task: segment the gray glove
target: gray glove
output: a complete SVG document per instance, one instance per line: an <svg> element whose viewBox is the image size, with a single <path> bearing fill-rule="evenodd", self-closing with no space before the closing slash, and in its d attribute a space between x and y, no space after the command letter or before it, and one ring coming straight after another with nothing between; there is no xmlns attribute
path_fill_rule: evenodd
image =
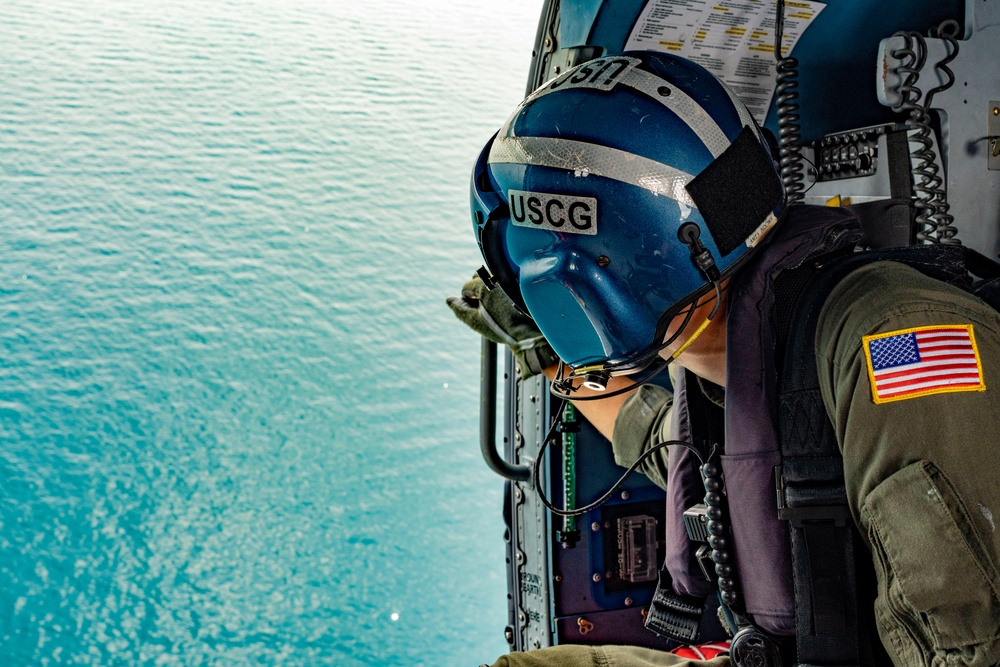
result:
<svg viewBox="0 0 1000 667"><path fill-rule="evenodd" d="M507 345L513 353L524 379L540 373L546 368L558 362L558 358L531 318L517 310L512 301L498 288L488 290L480 277L476 275L463 286L460 297L448 297L446 301L459 320L481 335L497 343Z"/></svg>

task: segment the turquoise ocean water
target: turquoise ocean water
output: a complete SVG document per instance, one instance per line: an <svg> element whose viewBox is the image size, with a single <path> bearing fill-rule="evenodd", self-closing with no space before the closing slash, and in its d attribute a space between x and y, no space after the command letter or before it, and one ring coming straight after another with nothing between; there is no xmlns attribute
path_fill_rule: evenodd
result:
<svg viewBox="0 0 1000 667"><path fill-rule="evenodd" d="M477 452L478 341L455 321L442 302L478 264L467 212L467 177L476 152L522 96L540 0L494 3L348 0L2 0L0 15L0 665L479 665L505 651L506 606L500 480L487 471Z"/></svg>

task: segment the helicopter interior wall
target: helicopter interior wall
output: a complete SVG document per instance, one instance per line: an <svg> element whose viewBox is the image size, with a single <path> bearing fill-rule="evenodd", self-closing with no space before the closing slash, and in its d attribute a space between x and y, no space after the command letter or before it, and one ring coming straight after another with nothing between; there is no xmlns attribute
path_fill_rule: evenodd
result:
<svg viewBox="0 0 1000 667"><path fill-rule="evenodd" d="M804 142L816 141L828 134L846 129L899 121L903 117L878 102L876 92L877 56L880 41L899 31L915 31L923 34L949 18L965 24L965 0L913 0L889 3L866 0L826 0L824 9L805 32L792 53L800 62L799 89ZM558 48L567 49L587 46L598 47L605 53L622 51L646 2L642 0L582 0L561 3ZM772 103L764 126L777 134L776 106Z"/></svg>

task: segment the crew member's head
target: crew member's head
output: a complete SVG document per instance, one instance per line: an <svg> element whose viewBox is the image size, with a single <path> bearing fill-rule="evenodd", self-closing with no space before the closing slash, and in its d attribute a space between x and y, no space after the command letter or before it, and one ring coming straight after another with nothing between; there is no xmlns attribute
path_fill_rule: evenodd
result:
<svg viewBox="0 0 1000 667"><path fill-rule="evenodd" d="M743 102L703 67L676 56L654 52L628 52L583 63L551 80L525 99L483 149L472 174L473 223L487 268L502 290L534 320L560 358L575 370L602 368L617 375L644 367L664 338L668 323L743 264L785 208L785 194L765 140ZM715 267L696 266L697 245L710 256Z"/></svg>

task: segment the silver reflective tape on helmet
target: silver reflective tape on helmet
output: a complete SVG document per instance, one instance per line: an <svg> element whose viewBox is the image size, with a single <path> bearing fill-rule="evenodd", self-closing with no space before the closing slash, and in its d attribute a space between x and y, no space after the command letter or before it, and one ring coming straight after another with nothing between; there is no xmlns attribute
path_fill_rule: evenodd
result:
<svg viewBox="0 0 1000 667"><path fill-rule="evenodd" d="M524 107L551 93L572 89L586 88L606 92L615 88L632 69L641 64L641 59L633 57L615 56L602 58L586 62L551 78L526 97L511 116L505 121L500 130L501 135L508 135L512 123Z"/></svg>
<svg viewBox="0 0 1000 667"><path fill-rule="evenodd" d="M659 102L676 114L701 140L714 157L721 155L729 146L731 142L712 117L692 98L671 83L652 73L633 68L626 72L620 80L621 84L632 88ZM668 91L665 96L661 91L664 87Z"/></svg>
<svg viewBox="0 0 1000 667"><path fill-rule="evenodd" d="M612 179L646 189L656 195L663 195L694 209L695 205L685 187L693 179L692 175L656 161L613 148L572 140L538 137L516 137L498 136L494 142L489 157L489 163L509 163L548 167L569 170L582 177L594 175Z"/></svg>
<svg viewBox="0 0 1000 667"><path fill-rule="evenodd" d="M739 115L742 126L746 127L749 126L754 127L757 123L746 106L730 88L722 82L720 80L720 83L730 98Z"/></svg>

